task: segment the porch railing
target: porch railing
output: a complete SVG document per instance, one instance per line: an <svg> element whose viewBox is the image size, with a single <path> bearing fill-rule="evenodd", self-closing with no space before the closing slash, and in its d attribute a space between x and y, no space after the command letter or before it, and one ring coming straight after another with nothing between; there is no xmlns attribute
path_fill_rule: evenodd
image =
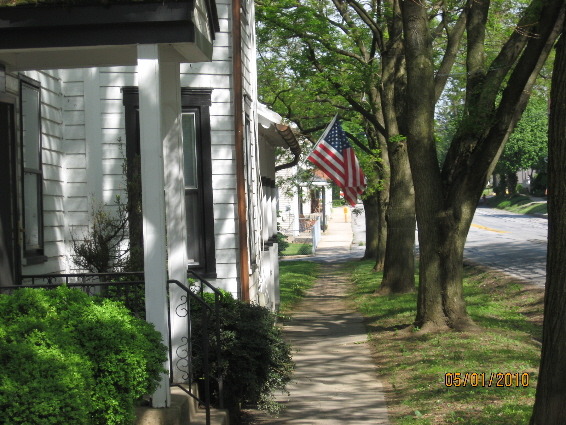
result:
<svg viewBox="0 0 566 425"><path fill-rule="evenodd" d="M144 276L143 272L120 272L118 273L83 273L28 275L22 275L20 281L21 285L5 286L0 286L0 293L10 293L15 290L22 288L52 288L58 286L65 285L71 288L77 288L92 296L99 296L116 300L122 301L133 314L141 318L145 318L145 307Z"/></svg>
<svg viewBox="0 0 566 425"><path fill-rule="evenodd" d="M179 317L186 318L186 325L183 329L182 345L176 348L177 360L173 365L173 355L170 351L170 385L179 387L204 407L206 412L206 424L210 425L211 389L212 380L216 383L217 400L219 407L223 409L223 386L221 373L220 338L220 301L223 294L207 281L192 271L188 271L187 282L183 283L171 279L166 283L170 294L172 288L178 288L182 293L182 303L171 307ZM21 276L21 285L0 286L0 293L9 294L18 289L25 288L53 288L64 285L81 290L92 296L99 296L124 302L125 306L135 315L145 319L145 285L143 272L124 272L122 273L89 273L26 275ZM195 348L202 352L202 372L197 376L194 369L194 358ZM174 367L183 373L182 381L175 382L173 375ZM200 327L200 341L195 341L195 321ZM192 389L192 384L203 384L199 395ZM215 340L215 352L211 357L211 340ZM197 305L200 312L200 317L192 311ZM206 301L209 296L212 302ZM171 348L171 333L169 339Z"/></svg>
<svg viewBox="0 0 566 425"><path fill-rule="evenodd" d="M181 345L173 344L170 337L170 347L177 345L174 352L170 353L171 359L170 382L171 386L177 386L193 398L205 408L206 418L206 424L210 425L210 409L211 405L212 381L216 381L217 389L217 402L219 407L223 409L223 387L221 365L220 322L220 301L222 297L222 293L199 275L192 271L188 271L187 285L176 280L168 280L169 300L178 299L177 305L170 305L177 317L186 319L186 334L180 338ZM198 341L201 345L198 349L200 361L199 370L195 370L195 348L194 343ZM211 354L211 339L215 340L215 352ZM178 298L171 295L176 290L183 294ZM200 386L198 395L193 388L193 384ZM200 342L195 336L196 332L200 333ZM206 301L209 296L212 302ZM195 329L195 324L199 329Z"/></svg>

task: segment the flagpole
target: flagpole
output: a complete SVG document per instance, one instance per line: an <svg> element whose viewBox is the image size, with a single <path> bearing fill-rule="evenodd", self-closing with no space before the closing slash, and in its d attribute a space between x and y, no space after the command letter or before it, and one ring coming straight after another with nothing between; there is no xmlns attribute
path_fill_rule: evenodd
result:
<svg viewBox="0 0 566 425"><path fill-rule="evenodd" d="M319 144L326 136L334 124L338 116L338 114L336 114L333 118L332 120L325 129L323 133L313 147L307 156L307 158L308 158Z"/></svg>

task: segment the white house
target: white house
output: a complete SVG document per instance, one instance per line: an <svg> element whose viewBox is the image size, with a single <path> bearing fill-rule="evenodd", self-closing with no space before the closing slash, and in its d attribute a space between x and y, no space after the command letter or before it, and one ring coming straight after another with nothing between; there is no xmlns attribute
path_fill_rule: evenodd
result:
<svg viewBox="0 0 566 425"><path fill-rule="evenodd" d="M130 173L137 161L140 168L142 206L136 234L143 249L147 317L164 336L177 332L174 318L169 325L166 279L186 281L187 268L196 271L214 286L230 292L240 299L258 302L275 310L278 302L278 272L276 236L275 145L296 149L299 145L284 127L258 126L258 121L278 120L261 109L258 114L255 56L254 7L253 0L189 0L176 2L144 2L11 8L0 17L0 136L2 187L0 191L0 287L20 283L22 275L76 272L71 253L71 234L88 228L92 202L111 203L117 194L125 199L129 195L122 168L125 160ZM155 407L169 405L168 377L164 376L161 389L153 396Z"/></svg>
<svg viewBox="0 0 566 425"><path fill-rule="evenodd" d="M318 217L321 222L321 228L324 230L332 213L332 191L331 180L321 171L316 168L313 172L309 182L302 182L296 178L297 174L300 170L299 166L294 166L290 168L280 170L277 174L281 188L279 193L278 216L280 231L290 237L298 237L305 228L305 222L312 222L312 218Z"/></svg>

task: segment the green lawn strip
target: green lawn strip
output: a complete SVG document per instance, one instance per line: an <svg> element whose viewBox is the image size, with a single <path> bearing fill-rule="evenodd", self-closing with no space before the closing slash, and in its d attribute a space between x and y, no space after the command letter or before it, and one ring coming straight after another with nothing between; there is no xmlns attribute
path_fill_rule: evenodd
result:
<svg viewBox="0 0 566 425"><path fill-rule="evenodd" d="M531 290L496 273L466 266L465 294L469 312L475 322L481 327L481 331L464 333L421 334L417 331L407 331L415 317L416 294L383 296L372 295L382 275L371 271L374 261L350 263L348 270L354 283L351 298L359 310L366 318L372 348L377 362L380 376L385 382L390 420L393 425L431 425L454 424L479 425L509 425L528 424L533 404L540 353L540 320L532 320L540 317L542 306L541 290L536 288ZM513 386L495 387L498 382L505 385L505 374L501 379L493 373L519 373L519 388L514 375L506 375L513 378ZM448 382L452 386L446 386L445 373L458 373L463 381L468 373L466 386L455 386L454 375L449 375ZM529 387L522 386L523 373L528 373ZM493 386L487 387L491 378ZM485 386L481 386L482 376Z"/></svg>
<svg viewBox="0 0 566 425"><path fill-rule="evenodd" d="M289 246L282 252L282 256L304 255L308 255L312 254L312 244L304 243L289 243Z"/></svg>
<svg viewBox="0 0 566 425"><path fill-rule="evenodd" d="M320 264L308 261L282 261L279 266L280 286L280 314L285 315L289 314L298 301L303 298L307 290L312 287L319 273Z"/></svg>
<svg viewBox="0 0 566 425"><path fill-rule="evenodd" d="M521 214L547 214L547 202L534 202L527 196L518 194L510 196L509 195L501 196L497 196L489 199L488 204L492 207L509 211Z"/></svg>

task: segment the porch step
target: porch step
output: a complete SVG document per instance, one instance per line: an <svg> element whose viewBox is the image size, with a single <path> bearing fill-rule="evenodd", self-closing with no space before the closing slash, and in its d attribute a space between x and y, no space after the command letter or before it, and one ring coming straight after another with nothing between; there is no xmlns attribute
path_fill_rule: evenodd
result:
<svg viewBox="0 0 566 425"><path fill-rule="evenodd" d="M162 409L146 407L140 407L136 408L136 425L206 425L206 414L205 409L199 408L196 400L177 387L171 387L171 407ZM224 410L211 409L211 425L229 425L228 412Z"/></svg>

